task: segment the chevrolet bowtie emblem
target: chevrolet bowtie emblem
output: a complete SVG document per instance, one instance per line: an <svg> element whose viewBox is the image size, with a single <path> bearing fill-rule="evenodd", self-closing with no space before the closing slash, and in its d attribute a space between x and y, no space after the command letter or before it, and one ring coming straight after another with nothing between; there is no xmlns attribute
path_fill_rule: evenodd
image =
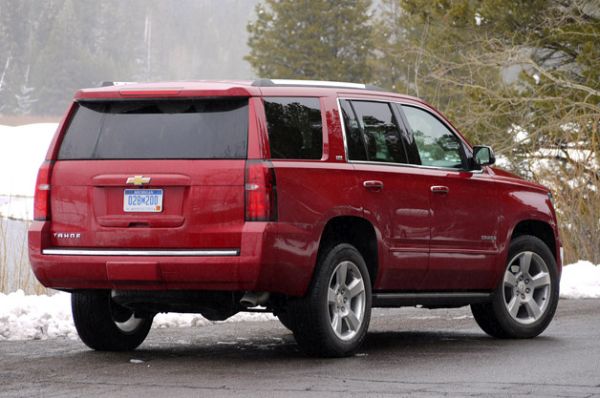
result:
<svg viewBox="0 0 600 398"><path fill-rule="evenodd" d="M128 184L132 184L138 186L149 183L151 179L150 177L136 176L132 176L134 177L128 177L126 183Z"/></svg>

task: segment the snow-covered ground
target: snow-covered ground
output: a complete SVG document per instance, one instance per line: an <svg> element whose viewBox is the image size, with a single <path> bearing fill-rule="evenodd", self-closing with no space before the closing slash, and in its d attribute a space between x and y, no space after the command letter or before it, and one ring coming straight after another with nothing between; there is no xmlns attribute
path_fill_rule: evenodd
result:
<svg viewBox="0 0 600 398"><path fill-rule="evenodd" d="M22 340L54 338L58 337L74 339L77 335L71 318L70 301L70 294L61 292L51 296L40 295L40 296L25 295L21 290L7 295L0 293L0 340ZM600 265L596 266L586 261L581 261L564 268L561 284L561 298L565 299L584 298L600 298ZM170 313L156 315L153 325L154 328L192 327L200 327L213 323L199 315ZM254 321L270 320L275 319L271 314L257 313L239 313L225 322Z"/></svg>
<svg viewBox="0 0 600 398"><path fill-rule="evenodd" d="M37 171L45 156L48 146L57 127L57 123L43 123L12 127L0 125L0 217L28 220L32 218L33 203L32 199ZM28 296L19 291L7 295L0 293L0 340L44 339L58 337L75 338L76 334L72 321L70 310L70 296L66 293L60 293L50 296ZM596 266L588 262L581 261L564 268L561 284L561 298L600 298L600 265ZM158 328L175 327L198 327L212 323L199 315L183 314L160 314L155 319L153 326ZM273 319L273 315L240 313L227 321L236 321Z"/></svg>
<svg viewBox="0 0 600 398"><path fill-rule="evenodd" d="M0 125L0 216L17 219L31 219L33 215L33 196L37 171L44 159L51 140L57 127L57 123L38 123L13 127L11 126Z"/></svg>
<svg viewBox="0 0 600 398"><path fill-rule="evenodd" d="M21 290L7 295L0 293L0 341L7 340L35 340L59 337L73 339L78 337L72 320L70 302L70 294L62 292L49 296L43 295L25 295ZM156 315L153 324L153 328L194 327L199 327L214 323L199 315L193 314L180 314L170 313ZM254 321L260 321L276 319L273 315L265 313L239 313L225 322Z"/></svg>

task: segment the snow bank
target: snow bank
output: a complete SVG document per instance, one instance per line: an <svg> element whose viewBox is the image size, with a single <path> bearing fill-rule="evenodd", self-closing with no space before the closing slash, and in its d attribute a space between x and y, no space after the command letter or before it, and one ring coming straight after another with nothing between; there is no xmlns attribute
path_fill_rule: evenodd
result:
<svg viewBox="0 0 600 398"><path fill-rule="evenodd" d="M45 296L25 295L22 290L6 295L0 293L0 340L23 340L42 339L58 337L76 338L77 334L73 325L70 307L70 295L66 293L61 293L51 296Z"/></svg>
<svg viewBox="0 0 600 398"><path fill-rule="evenodd" d="M20 340L45 339L59 337L75 339L77 335L72 321L70 307L70 294L61 292L51 296L27 296L21 290L7 295L0 293L0 340ZM586 261L580 261L564 268L561 284L561 298L566 299L593 298L600 298L600 265L594 265ZM182 314L171 313L156 315L152 328L200 327L215 323L195 314ZM240 313L224 322L256 321L275 320L274 315L262 313Z"/></svg>
<svg viewBox="0 0 600 398"><path fill-rule="evenodd" d="M561 290L560 294L561 298L571 299L586 298L600 298L600 265L595 265L587 261L578 261L578 262L564 267L561 282Z"/></svg>
<svg viewBox="0 0 600 398"><path fill-rule="evenodd" d="M72 339L77 339L77 334L71 317L70 294L62 292L50 296L42 295L25 295L22 290L7 295L0 293L0 340L36 340L60 337ZM153 328L199 327L215 323L195 314L182 314L170 313L168 314L158 314L153 321ZM263 321L276 319L273 315L265 313L239 313L230 318L225 322L256 321Z"/></svg>

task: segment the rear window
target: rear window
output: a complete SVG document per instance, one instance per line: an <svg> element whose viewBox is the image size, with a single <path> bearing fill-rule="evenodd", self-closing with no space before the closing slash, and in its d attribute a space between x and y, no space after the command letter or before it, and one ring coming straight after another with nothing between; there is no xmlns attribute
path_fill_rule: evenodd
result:
<svg viewBox="0 0 600 398"><path fill-rule="evenodd" d="M264 99L271 155L272 159L321 159L323 142L322 121L320 107L320 102L318 98L287 97L270 97Z"/></svg>
<svg viewBox="0 0 600 398"><path fill-rule="evenodd" d="M248 115L248 99L204 100L172 100L93 102L80 102L71 121L61 146L58 158L64 160L93 159L242 159L247 157Z"/></svg>

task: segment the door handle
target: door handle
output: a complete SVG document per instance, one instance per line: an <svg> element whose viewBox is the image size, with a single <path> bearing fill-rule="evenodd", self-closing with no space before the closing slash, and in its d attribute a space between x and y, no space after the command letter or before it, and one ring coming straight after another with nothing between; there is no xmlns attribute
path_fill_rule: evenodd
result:
<svg viewBox="0 0 600 398"><path fill-rule="evenodd" d="M384 185L382 181L376 180L368 180L363 182L363 187L370 191L375 192L379 192L383 190Z"/></svg>
<svg viewBox="0 0 600 398"><path fill-rule="evenodd" d="M431 186L430 189L432 193L442 194L446 194L449 193L449 188L446 186Z"/></svg>

